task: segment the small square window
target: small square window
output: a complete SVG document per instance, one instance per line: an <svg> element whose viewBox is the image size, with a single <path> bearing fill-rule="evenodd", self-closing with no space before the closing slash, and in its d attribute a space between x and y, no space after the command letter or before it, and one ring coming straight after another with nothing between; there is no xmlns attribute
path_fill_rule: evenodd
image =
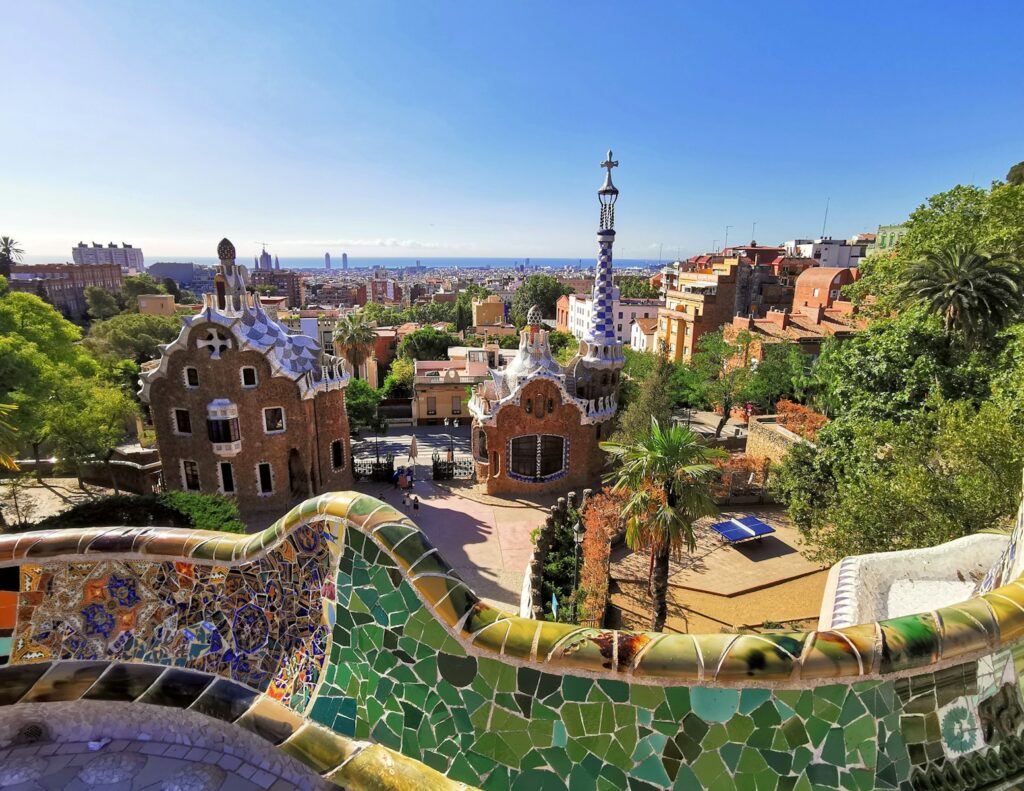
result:
<svg viewBox="0 0 1024 791"><path fill-rule="evenodd" d="M283 408L279 407L269 407L263 409L265 430L267 434L285 432L285 420Z"/></svg>
<svg viewBox="0 0 1024 791"><path fill-rule="evenodd" d="M257 465L259 493L262 495L269 495L273 493L273 477L271 463L263 462Z"/></svg>
<svg viewBox="0 0 1024 791"><path fill-rule="evenodd" d="M243 367L241 371L242 386L246 388L252 388L257 386L257 373L255 367Z"/></svg>
<svg viewBox="0 0 1024 791"><path fill-rule="evenodd" d="M332 468L336 470L344 467L345 460L344 445L342 440L334 440L331 444L331 458Z"/></svg>
<svg viewBox="0 0 1024 791"><path fill-rule="evenodd" d="M193 367L185 367L185 379L187 387L192 388L199 388L199 377L198 370Z"/></svg>
<svg viewBox="0 0 1024 791"><path fill-rule="evenodd" d="M191 435L192 431L189 411L185 409L174 409L175 433L186 435Z"/></svg>

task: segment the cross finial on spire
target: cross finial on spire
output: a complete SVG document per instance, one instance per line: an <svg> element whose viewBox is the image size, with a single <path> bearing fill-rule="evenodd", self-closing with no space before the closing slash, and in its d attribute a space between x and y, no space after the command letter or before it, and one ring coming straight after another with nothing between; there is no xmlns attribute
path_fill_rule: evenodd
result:
<svg viewBox="0 0 1024 791"><path fill-rule="evenodd" d="M618 161L613 160L612 157L613 155L612 150L608 149L606 161L602 162L600 166L607 169L610 176L611 169L619 165Z"/></svg>

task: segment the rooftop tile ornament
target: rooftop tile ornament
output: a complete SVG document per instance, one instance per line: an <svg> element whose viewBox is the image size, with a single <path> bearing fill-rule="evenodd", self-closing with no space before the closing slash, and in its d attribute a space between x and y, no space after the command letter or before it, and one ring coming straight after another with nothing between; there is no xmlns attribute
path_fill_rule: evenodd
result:
<svg viewBox="0 0 1024 791"><path fill-rule="evenodd" d="M874 789L997 788L1024 775L1024 712L1020 681L1024 666L1024 583L1015 578L960 604L917 615L821 632L683 635L602 630L520 618L482 602L438 554L409 517L373 497L346 491L307 500L261 533L245 536L166 528L90 528L0 536L0 565L20 567L17 618L8 665L0 667L0 708L35 701L103 700L127 706L142 702L189 709L255 733L343 788L623 789L671 788Z"/></svg>

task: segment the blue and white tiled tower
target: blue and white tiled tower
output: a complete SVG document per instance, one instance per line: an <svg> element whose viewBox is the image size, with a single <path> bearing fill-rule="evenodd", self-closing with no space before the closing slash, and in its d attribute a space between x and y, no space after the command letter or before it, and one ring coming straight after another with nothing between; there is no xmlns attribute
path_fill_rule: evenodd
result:
<svg viewBox="0 0 1024 791"><path fill-rule="evenodd" d="M613 395L617 392L620 372L624 364L623 346L617 335L614 311L615 286L613 280L614 209L619 192L612 182L611 170L618 165L609 149L606 160L601 164L607 171L604 183L598 192L600 207L600 224L597 235L599 247L593 288L590 324L580 344L579 356L572 367L578 393L583 397L590 398Z"/></svg>

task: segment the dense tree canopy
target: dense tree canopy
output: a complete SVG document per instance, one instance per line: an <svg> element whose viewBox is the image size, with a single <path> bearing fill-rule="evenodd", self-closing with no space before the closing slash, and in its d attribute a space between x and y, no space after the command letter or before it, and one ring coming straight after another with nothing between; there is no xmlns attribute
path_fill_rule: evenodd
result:
<svg viewBox="0 0 1024 791"><path fill-rule="evenodd" d="M130 359L139 363L159 357L158 345L171 343L180 333L182 326L181 317L131 313L122 313L103 321L98 321L93 324L85 341L86 346L99 358Z"/></svg>
<svg viewBox="0 0 1024 791"><path fill-rule="evenodd" d="M934 196L913 212L894 255L872 257L861 267L866 274L851 289L873 321L845 343L829 342L796 391L832 418L810 445L795 446L772 474L773 487L809 540L809 552L827 563L849 554L933 545L986 527L1009 526L1019 500L1024 441L1024 319L1012 299L1016 287L1005 280L1019 263L1024 237L1024 185L996 184L990 190L959 186ZM989 288L990 255L1007 268ZM982 292L998 310L979 304ZM982 319L968 314L981 310Z"/></svg>
<svg viewBox="0 0 1024 791"><path fill-rule="evenodd" d="M92 319L101 320L109 319L121 312L121 308L116 297L107 290L97 286L85 286L84 293L88 314Z"/></svg>
<svg viewBox="0 0 1024 791"><path fill-rule="evenodd" d="M617 278L616 282L619 288L621 298L656 299L660 296L658 289L651 285L648 278L640 276L629 275Z"/></svg>
<svg viewBox="0 0 1024 791"><path fill-rule="evenodd" d="M405 336L397 347L397 356L413 360L443 360L448 359L448 347L460 345L460 339L447 332L430 327L424 327Z"/></svg>
<svg viewBox="0 0 1024 791"><path fill-rule="evenodd" d="M554 318L556 314L556 303L559 297L572 293L573 289L560 283L554 276L543 274L531 274L515 291L510 311L510 318L517 327L521 327L525 325L527 314L531 307L535 305L539 307L544 318Z"/></svg>

